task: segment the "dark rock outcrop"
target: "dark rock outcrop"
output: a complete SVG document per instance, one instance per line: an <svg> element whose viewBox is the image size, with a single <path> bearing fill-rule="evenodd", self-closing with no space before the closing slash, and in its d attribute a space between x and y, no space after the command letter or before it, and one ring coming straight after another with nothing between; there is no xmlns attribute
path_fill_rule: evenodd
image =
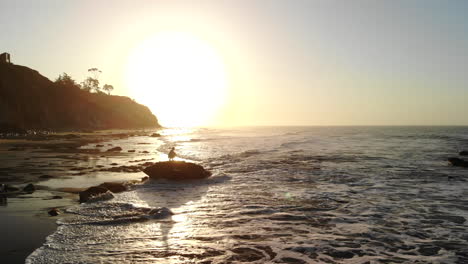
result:
<svg viewBox="0 0 468 264"><path fill-rule="evenodd" d="M87 189L85 191L79 192L79 199L80 203L82 203L94 200L102 200L109 199L113 198L113 195L111 194L107 188L99 187L94 186Z"/></svg>
<svg viewBox="0 0 468 264"><path fill-rule="evenodd" d="M24 192L29 193L33 193L36 189L34 185L33 184L29 184L27 185L23 188L23 190Z"/></svg>
<svg viewBox="0 0 468 264"><path fill-rule="evenodd" d="M115 148L108 149L107 152L118 152L122 151L122 148L120 147L113 147Z"/></svg>
<svg viewBox="0 0 468 264"><path fill-rule="evenodd" d="M87 129L96 129L160 127L157 119L146 106L137 103L128 97L107 95L103 93L91 93L80 89L78 85L70 83L54 83L34 70L27 67L11 64L0 64L0 133L21 133L28 129L80 130Z"/></svg>
<svg viewBox="0 0 468 264"><path fill-rule="evenodd" d="M190 180L203 179L211 176L211 172L207 171L200 165L188 162L178 161L167 161L165 162L158 162L153 165L148 167L144 169L144 173L148 175L151 179L162 179L180 181L186 180Z"/></svg>
<svg viewBox="0 0 468 264"><path fill-rule="evenodd" d="M118 193L123 192L127 190L127 186L125 184L117 182L105 182L101 184L97 187L105 188L110 191L114 193Z"/></svg>
<svg viewBox="0 0 468 264"><path fill-rule="evenodd" d="M464 156L468 156L468 151L463 151L459 152L459 155Z"/></svg>
<svg viewBox="0 0 468 264"><path fill-rule="evenodd" d="M57 216L61 213L60 212L57 208L54 208L50 210L49 209L48 214L51 216Z"/></svg>
<svg viewBox="0 0 468 264"><path fill-rule="evenodd" d="M468 161L466 161L462 159L454 157L450 157L452 158L448 158L448 162L454 166L463 167L468 167Z"/></svg>

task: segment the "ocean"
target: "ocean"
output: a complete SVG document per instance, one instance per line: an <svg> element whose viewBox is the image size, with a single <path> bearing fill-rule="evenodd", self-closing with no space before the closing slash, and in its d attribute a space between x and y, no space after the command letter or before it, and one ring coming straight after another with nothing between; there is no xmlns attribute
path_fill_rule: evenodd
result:
<svg viewBox="0 0 468 264"><path fill-rule="evenodd" d="M124 150L135 149L137 154L130 157L125 153L112 157L112 161L120 164L140 159L166 160L169 149L175 147L179 159L196 162L213 172L213 176L205 180L189 183L177 183L154 181L134 186L130 191L116 194L114 199L69 207L63 217L59 218L57 231L47 237L46 243L27 258L26 263L252 263L468 263L468 169L449 166L446 158L457 156L459 151L468 149L468 127L248 127L244 128L223 128L163 129L161 138L137 137L118 139L103 143L121 146ZM53 187L77 186L93 178L111 180L114 174L96 173L91 176L77 176L67 180L51 180L43 184ZM174 213L166 217L154 218L148 215L148 210L165 206ZM84 161L86 166L94 166L103 161L97 159ZM143 172L124 175L129 179L144 177ZM140 154L140 150L148 150L150 154ZM94 148L91 144L82 148Z"/></svg>

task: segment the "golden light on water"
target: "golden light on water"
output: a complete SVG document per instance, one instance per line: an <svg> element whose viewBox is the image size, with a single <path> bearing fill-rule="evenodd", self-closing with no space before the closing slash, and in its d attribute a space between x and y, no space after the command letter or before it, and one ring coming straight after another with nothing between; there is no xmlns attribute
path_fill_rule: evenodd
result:
<svg viewBox="0 0 468 264"><path fill-rule="evenodd" d="M132 97L142 104L147 105L158 118L163 126L196 126L208 124L224 102L227 90L227 79L222 57L217 53L216 49L207 42L188 33L180 32L162 32L144 41L134 49L129 58L126 73L126 78Z"/></svg>

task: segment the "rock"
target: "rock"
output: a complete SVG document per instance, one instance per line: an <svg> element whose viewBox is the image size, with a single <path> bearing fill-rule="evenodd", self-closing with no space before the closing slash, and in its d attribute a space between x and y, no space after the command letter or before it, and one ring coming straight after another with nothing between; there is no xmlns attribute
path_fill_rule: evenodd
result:
<svg viewBox="0 0 468 264"><path fill-rule="evenodd" d="M465 161L465 160L454 157L450 157L452 158L448 158L448 162L454 166L463 167L468 167L468 161Z"/></svg>
<svg viewBox="0 0 468 264"><path fill-rule="evenodd" d="M97 144L97 145L94 146L96 147L103 147L105 146L101 144Z"/></svg>
<svg viewBox="0 0 468 264"><path fill-rule="evenodd" d="M63 199L63 197L61 196L55 195L57 196L52 196L51 199Z"/></svg>
<svg viewBox="0 0 468 264"><path fill-rule="evenodd" d="M150 177L146 176L141 178L141 182L145 182L146 181L150 179L148 178Z"/></svg>
<svg viewBox="0 0 468 264"><path fill-rule="evenodd" d="M146 151L143 151L140 153L146 153L146 154L150 152Z"/></svg>
<svg viewBox="0 0 468 264"><path fill-rule="evenodd" d="M193 163L181 161L167 161L165 162L158 162L153 165L148 167L143 170L149 177L153 179L157 179L176 180L176 181L183 180L188 180L203 179L211 176L211 172L206 170L201 166Z"/></svg>
<svg viewBox="0 0 468 264"><path fill-rule="evenodd" d="M459 152L459 155L462 156L468 156L468 151L464 151L466 150Z"/></svg>
<svg viewBox="0 0 468 264"><path fill-rule="evenodd" d="M150 210L148 213L148 215L150 215L152 219L161 219L166 218L173 215L173 212L169 209L165 207L161 207L163 208L158 208Z"/></svg>
<svg viewBox="0 0 468 264"><path fill-rule="evenodd" d="M56 216L60 214L60 211L56 208L54 208L50 210L49 209L48 214L51 216Z"/></svg>
<svg viewBox="0 0 468 264"><path fill-rule="evenodd" d="M107 188L99 187L94 186L87 189L85 191L79 192L79 198L80 203L88 202L89 201L93 198L95 198L101 196L105 198L109 197L108 192L113 197L112 195Z"/></svg>
<svg viewBox="0 0 468 264"><path fill-rule="evenodd" d="M54 177L50 175L42 175L40 176L39 177L39 178L44 179L49 179Z"/></svg>
<svg viewBox="0 0 468 264"><path fill-rule="evenodd" d="M29 184L27 185L23 188L23 190L24 192L31 193L35 191L36 189L34 185L33 184Z"/></svg>
<svg viewBox="0 0 468 264"><path fill-rule="evenodd" d="M132 153L136 151L134 150L128 150L128 152Z"/></svg>
<svg viewBox="0 0 468 264"><path fill-rule="evenodd" d="M153 133L153 134L149 136L151 137L161 137L161 134L157 133Z"/></svg>
<svg viewBox="0 0 468 264"><path fill-rule="evenodd" d="M123 183L115 182L106 182L101 184L97 187L101 187L106 189L114 193L117 193L122 192L127 190L127 188Z"/></svg>
<svg viewBox="0 0 468 264"><path fill-rule="evenodd" d="M107 150L107 152L118 152L122 151L122 148L118 146Z"/></svg>

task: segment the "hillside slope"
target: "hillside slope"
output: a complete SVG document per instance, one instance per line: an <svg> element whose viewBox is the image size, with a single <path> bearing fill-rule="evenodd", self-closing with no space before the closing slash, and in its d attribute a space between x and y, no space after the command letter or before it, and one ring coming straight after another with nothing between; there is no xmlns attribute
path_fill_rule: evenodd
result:
<svg viewBox="0 0 468 264"><path fill-rule="evenodd" d="M26 67L12 64L0 64L0 129L4 128L13 127L24 129L44 129L63 130L86 129L128 129L133 128L156 127L160 126L157 119L146 106L137 103L128 97L91 93L82 90L75 86L64 86L56 84L40 74L36 71Z"/></svg>

